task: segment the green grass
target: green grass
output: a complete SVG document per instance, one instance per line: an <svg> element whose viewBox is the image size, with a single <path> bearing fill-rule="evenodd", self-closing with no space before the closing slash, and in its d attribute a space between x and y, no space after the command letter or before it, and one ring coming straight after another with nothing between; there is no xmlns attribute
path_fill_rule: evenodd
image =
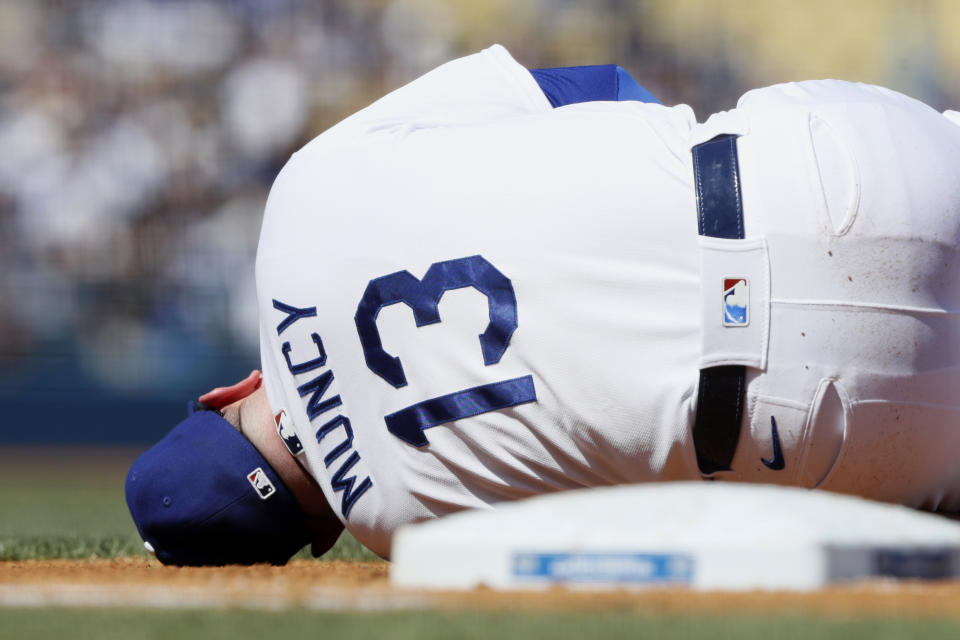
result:
<svg viewBox="0 0 960 640"><path fill-rule="evenodd" d="M960 634L960 622L900 619L829 620L794 617L787 618L701 617L654 616L624 613L574 614L569 613L547 614L471 612L456 613L426 612L332 614L298 611L279 613L240 611L152 611L106 610L88 611L47 609L39 610L5 610L0 617L0 639L53 638L124 640L183 637L234 640L241 638L336 638L340 639L388 637L393 640L546 638L580 640L585 638L676 639L701 638L713 640L785 640L804 639L885 640L955 638Z"/></svg>
<svg viewBox="0 0 960 640"><path fill-rule="evenodd" d="M187 637L192 638L258 638L380 638L422 640L454 638L506 640L510 638L539 639L629 638L737 640L798 639L890 640L905 638L960 638L960 621L898 617L851 619L794 616L774 617L717 617L662 615L616 611L599 613L567 612L560 613L411 611L378 613L346 612L215 610L65 609L48 607L40 609L0 609L0 640L56 638L122 640ZM0 450L0 560L36 558L103 558L144 555L123 499L123 476L133 454L106 455L81 451L23 453ZM375 557L345 534L325 559L369 560Z"/></svg>
<svg viewBox="0 0 960 640"><path fill-rule="evenodd" d="M0 560L109 558L147 556L126 507L123 486L126 471L136 451L94 451L83 449L54 451L14 450L0 451ZM377 557L365 548L346 532L324 559L373 560ZM309 549L304 549L297 558L310 558Z"/></svg>

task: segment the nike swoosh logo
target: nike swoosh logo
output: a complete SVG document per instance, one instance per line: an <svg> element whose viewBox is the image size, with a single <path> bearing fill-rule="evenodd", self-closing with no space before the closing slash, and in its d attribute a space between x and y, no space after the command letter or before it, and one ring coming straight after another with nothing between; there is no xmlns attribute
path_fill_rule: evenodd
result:
<svg viewBox="0 0 960 640"><path fill-rule="evenodd" d="M765 466L772 470L781 470L785 468L785 461L783 456L775 418L771 415L771 424L773 455L770 460L760 458Z"/></svg>

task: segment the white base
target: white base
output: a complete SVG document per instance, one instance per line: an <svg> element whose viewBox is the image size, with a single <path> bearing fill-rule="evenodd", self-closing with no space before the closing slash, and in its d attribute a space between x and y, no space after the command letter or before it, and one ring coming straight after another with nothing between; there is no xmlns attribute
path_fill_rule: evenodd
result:
<svg viewBox="0 0 960 640"><path fill-rule="evenodd" d="M499 506L496 511L472 511L401 529L393 539L391 581L396 586L443 589L467 589L482 585L500 589L545 588L558 585L580 588L631 588L678 585L707 590L737 590L760 589L813 590L831 583L874 577L948 578L960 575L960 523L901 507L835 494L774 486L699 482L639 485L566 492Z"/></svg>

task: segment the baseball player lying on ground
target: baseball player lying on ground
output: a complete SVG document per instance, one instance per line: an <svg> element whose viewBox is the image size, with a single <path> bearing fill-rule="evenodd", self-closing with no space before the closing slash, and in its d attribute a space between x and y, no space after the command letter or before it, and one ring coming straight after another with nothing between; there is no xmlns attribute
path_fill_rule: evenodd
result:
<svg viewBox="0 0 960 640"><path fill-rule="evenodd" d="M786 84L748 92L733 110L715 114L701 125L688 106L665 107L616 66L527 71L496 46L436 69L333 127L296 153L277 178L266 205L256 267L263 372L202 396L189 417L135 463L126 480L127 501L141 535L162 562L178 564L282 563L308 542L317 556L332 545L344 527L374 552L388 558L392 534L404 524L551 492L626 483L705 479L818 487L929 510L960 511L960 218L960 119L887 89L835 81Z"/></svg>

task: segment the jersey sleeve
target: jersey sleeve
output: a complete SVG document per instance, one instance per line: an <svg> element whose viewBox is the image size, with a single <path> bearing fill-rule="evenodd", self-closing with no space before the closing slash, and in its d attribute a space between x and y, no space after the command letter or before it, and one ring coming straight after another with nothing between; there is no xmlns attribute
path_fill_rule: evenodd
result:
<svg viewBox="0 0 960 640"><path fill-rule="evenodd" d="M515 61L503 46L495 45L478 53L448 62L389 94L343 121L328 133L335 133L346 130L358 132L394 131L467 125L495 120L501 118L547 111L553 108L527 69Z"/></svg>

